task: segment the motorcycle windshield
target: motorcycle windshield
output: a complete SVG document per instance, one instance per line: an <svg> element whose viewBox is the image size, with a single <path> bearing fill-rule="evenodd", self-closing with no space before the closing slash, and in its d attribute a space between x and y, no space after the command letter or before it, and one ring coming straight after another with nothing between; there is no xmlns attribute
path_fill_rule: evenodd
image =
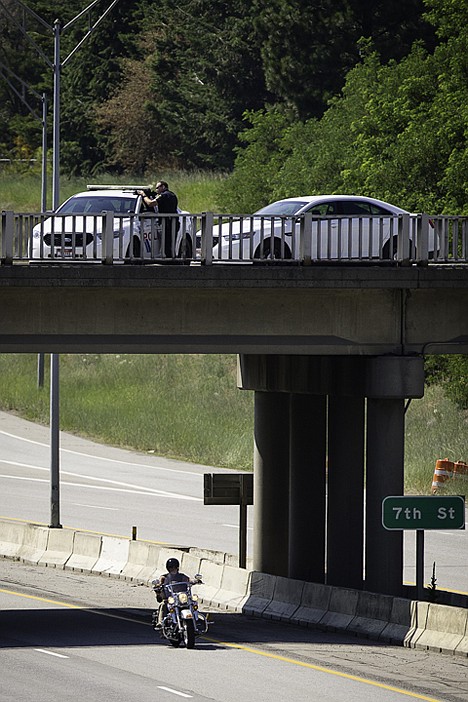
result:
<svg viewBox="0 0 468 702"><path fill-rule="evenodd" d="M165 587L166 591L171 593L175 593L188 592L190 588L190 587L189 583L183 582L175 582L168 585Z"/></svg>

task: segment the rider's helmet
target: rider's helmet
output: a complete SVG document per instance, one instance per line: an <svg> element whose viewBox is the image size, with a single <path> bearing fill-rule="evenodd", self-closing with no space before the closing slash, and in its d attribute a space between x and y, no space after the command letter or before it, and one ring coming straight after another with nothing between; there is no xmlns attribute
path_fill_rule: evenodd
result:
<svg viewBox="0 0 468 702"><path fill-rule="evenodd" d="M175 558L171 558L167 560L166 564L166 568L169 572L171 568L178 568L181 566L180 565L179 561Z"/></svg>

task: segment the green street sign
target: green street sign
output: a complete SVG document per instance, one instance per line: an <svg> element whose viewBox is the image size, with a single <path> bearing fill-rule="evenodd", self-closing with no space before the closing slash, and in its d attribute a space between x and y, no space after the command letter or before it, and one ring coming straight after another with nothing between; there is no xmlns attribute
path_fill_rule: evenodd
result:
<svg viewBox="0 0 468 702"><path fill-rule="evenodd" d="M416 530L465 529L465 501L463 496L387 496L382 503L382 524L386 530Z"/></svg>

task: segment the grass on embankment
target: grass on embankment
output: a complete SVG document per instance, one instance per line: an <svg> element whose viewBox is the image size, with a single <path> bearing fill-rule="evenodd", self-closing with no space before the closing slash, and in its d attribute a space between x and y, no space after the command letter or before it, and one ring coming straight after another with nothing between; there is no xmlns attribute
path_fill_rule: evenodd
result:
<svg viewBox="0 0 468 702"><path fill-rule="evenodd" d="M106 443L205 464L240 469L250 468L252 461L252 435L253 395L236 388L236 358L231 355L60 355L60 426L62 430L78 434ZM16 412L25 418L45 424L49 423L49 356L45 358L45 380L43 389L37 388L37 356L32 354L0 354L0 409Z"/></svg>
<svg viewBox="0 0 468 702"><path fill-rule="evenodd" d="M251 469L253 458L253 393L236 389L236 356L230 355L60 355L60 429L117 446L126 447L203 464L240 470ZM410 493L429 494L436 460L443 457L468 461L468 413L459 411L451 401L445 398L440 387L428 387L424 400L412 400L406 415L405 490ZM45 424L49 424L49 356L45 358L45 380L43 388L37 388L37 356L33 354L0 354L0 409L15 412L28 419ZM451 481L444 492L464 495L465 487L462 481Z"/></svg>
<svg viewBox="0 0 468 702"><path fill-rule="evenodd" d="M218 194L219 186L225 176L219 173L187 172L172 173L168 172L147 176L122 176L118 177L104 174L82 178L67 178L61 175L60 182L60 204L76 192L85 191L88 184L113 185L122 184L154 185L159 178L167 181L171 190L177 194L180 208L195 213L206 211L219 211ZM2 210L13 210L17 212L39 212L41 208L41 176L30 172L22 173L10 173L4 170L0 175L0 204ZM47 185L47 209L51 209L52 191L50 181Z"/></svg>

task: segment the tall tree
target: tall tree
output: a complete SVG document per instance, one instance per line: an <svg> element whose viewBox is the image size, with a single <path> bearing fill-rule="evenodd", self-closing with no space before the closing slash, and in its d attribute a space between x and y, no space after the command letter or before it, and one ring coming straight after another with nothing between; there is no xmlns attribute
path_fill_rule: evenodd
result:
<svg viewBox="0 0 468 702"><path fill-rule="evenodd" d="M154 148L148 155L149 160L179 167L229 168L232 164L232 153L242 121L242 114L246 107L257 109L262 107L267 96L260 59L258 45L252 32L252 8L249 0L224 0L214 3L207 0L197 0L176 4L162 0L154 20L152 32L146 34L154 43L149 59L146 63L148 80L153 95L144 107L152 122ZM125 97L125 93L120 91L120 97Z"/></svg>
<svg viewBox="0 0 468 702"><path fill-rule="evenodd" d="M431 41L434 36L428 24L420 19L424 9L423 0L409 0L403 4L389 0L254 0L255 16L255 26L260 44L267 85L277 100L294 107L298 118L305 119L311 116L320 116L324 111L330 98L338 94L344 83L345 75L359 59L358 40L363 37L372 39L373 45L385 61L391 58L400 58L408 52L414 40L420 38Z"/></svg>
<svg viewBox="0 0 468 702"><path fill-rule="evenodd" d="M72 58L63 70L61 100L62 168L70 173L88 172L103 158L103 148L100 143L101 138L95 124L95 105L107 97L121 78L120 57L131 56L135 50L135 30L140 31L139 0L128 0L124 3L118 3ZM46 90L50 105L52 101L53 71L23 34L15 21L23 25L28 35L53 63L53 32L38 21L15 0L3 0L0 9L0 59L32 87L41 92ZM31 152L41 144L41 125L31 120L24 105L4 85L0 88L8 98L0 114L0 125L3 118L5 126L3 149L7 151L24 140ZM59 19L63 27L92 3L82 0L58 0L53 6L46 0L26 0L26 6L51 26ZM62 62L110 4L110 0L102 0L61 36L61 56Z"/></svg>
<svg viewBox="0 0 468 702"><path fill-rule="evenodd" d="M139 56L138 40L144 9L138 0L127 0L117 4L80 48L63 71L63 119L62 142L62 166L68 173L75 174L89 173L106 161L106 156L108 141L107 134L100 131L97 119L97 108L113 94L120 84L123 76L123 67L125 60ZM88 28L87 23L77 23L66 39L66 49L71 50L82 39ZM109 0L103 0L95 7L90 21L95 22L109 5Z"/></svg>

